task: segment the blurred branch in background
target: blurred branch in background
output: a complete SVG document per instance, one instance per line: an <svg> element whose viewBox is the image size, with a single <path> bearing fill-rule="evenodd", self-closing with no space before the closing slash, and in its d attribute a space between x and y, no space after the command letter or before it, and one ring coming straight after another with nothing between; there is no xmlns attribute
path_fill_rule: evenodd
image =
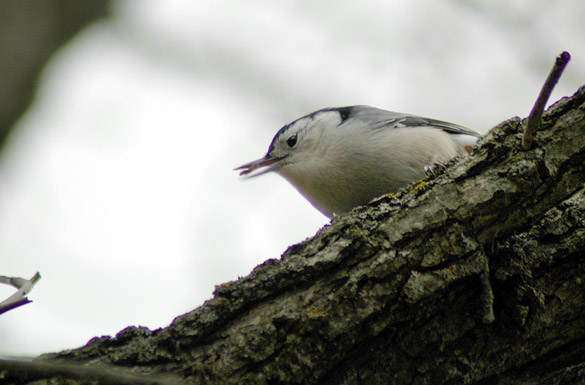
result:
<svg viewBox="0 0 585 385"><path fill-rule="evenodd" d="M74 0L2 0L0 4L0 106L0 147L3 145L13 125L26 110L33 98L38 77L49 58L57 49L66 43L83 28L90 23L107 15L109 7L109 0L78 1Z"/></svg>

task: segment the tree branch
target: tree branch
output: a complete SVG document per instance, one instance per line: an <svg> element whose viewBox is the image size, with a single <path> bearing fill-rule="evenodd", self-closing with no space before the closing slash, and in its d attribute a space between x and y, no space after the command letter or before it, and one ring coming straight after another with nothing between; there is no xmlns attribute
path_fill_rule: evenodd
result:
<svg viewBox="0 0 585 385"><path fill-rule="evenodd" d="M145 328L127 328L114 337L95 338L82 348L38 357L39 363L114 367L125 373L173 374L195 384L486 384L543 383L554 378L577 379L585 364L585 127L585 87L572 97L561 100L542 115L541 145L526 152L521 147L523 121L514 118L493 129L471 156L455 160L440 174L336 218L311 239L288 249L281 259L266 261L245 278L216 287L215 297L194 311L176 318L168 328L152 331ZM8 379L12 372L0 361L0 372ZM64 373L58 378L73 378Z"/></svg>
<svg viewBox="0 0 585 385"><path fill-rule="evenodd" d="M18 289L18 291L2 302L0 304L0 315L8 311L31 302L26 296L31 291L33 287L36 283L41 277L38 272L29 280L17 277L12 277L0 276L0 283L7 284L13 286Z"/></svg>

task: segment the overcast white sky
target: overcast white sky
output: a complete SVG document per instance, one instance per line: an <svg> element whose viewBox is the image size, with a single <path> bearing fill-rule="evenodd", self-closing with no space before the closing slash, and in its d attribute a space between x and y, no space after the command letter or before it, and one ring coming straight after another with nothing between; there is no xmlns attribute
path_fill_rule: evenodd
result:
<svg viewBox="0 0 585 385"><path fill-rule="evenodd" d="M456 122L484 132L507 117L527 115L554 60L563 49L574 56L552 99L570 95L585 82L584 2L580 0L470 1L327 1L127 0L118 2L112 18L90 27L52 59L44 74L35 105L20 122L5 152L0 155L0 275L31 277L38 270L43 277L28 297L35 302L0 316L0 356L30 355L81 346L94 336L112 335L130 324L159 328L210 299L215 285L246 275L258 264L281 255L289 245L303 241L329 222L283 180L273 174L242 183L232 168L264 155L274 134L283 125L311 111L330 106L364 104ZM0 285L0 298L5 298L13 289Z"/></svg>

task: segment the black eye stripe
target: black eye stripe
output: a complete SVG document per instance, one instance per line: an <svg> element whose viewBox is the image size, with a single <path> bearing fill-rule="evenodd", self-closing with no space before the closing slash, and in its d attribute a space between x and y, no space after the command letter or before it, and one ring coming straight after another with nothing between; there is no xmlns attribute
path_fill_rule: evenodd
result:
<svg viewBox="0 0 585 385"><path fill-rule="evenodd" d="M286 142L288 146L292 148L293 147L296 145L297 141L297 136L296 134L289 137Z"/></svg>

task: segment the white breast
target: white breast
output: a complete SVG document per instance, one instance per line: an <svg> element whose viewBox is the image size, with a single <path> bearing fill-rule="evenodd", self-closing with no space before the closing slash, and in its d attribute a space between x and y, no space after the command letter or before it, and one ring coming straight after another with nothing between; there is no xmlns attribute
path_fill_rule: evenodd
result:
<svg viewBox="0 0 585 385"><path fill-rule="evenodd" d="M366 204L373 199L382 195L394 192L408 184L424 177L425 166L431 166L437 163L444 163L456 156L466 154L465 147L475 144L478 138L470 135L453 135L439 129L428 127L385 129L372 130L371 135L353 135L356 131L350 129L346 132L335 131L329 138L323 138L320 142L328 144L319 149L320 153L301 163L292 165L277 171L290 182L320 211L328 217L350 211L354 207Z"/></svg>

